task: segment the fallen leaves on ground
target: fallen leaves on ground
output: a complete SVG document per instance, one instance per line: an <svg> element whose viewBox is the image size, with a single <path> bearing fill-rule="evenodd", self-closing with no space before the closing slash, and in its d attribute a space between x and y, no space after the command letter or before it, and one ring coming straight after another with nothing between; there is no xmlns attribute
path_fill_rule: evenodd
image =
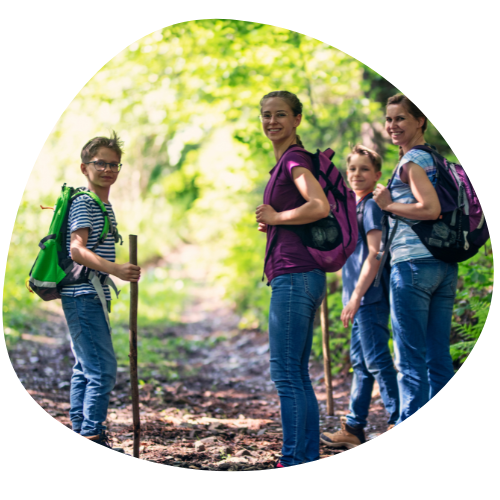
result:
<svg viewBox="0 0 500 500"><path fill-rule="evenodd" d="M159 376L140 387L141 442L140 459L172 466L204 470L235 471L273 468L280 455L282 436L278 397L269 376L269 359L267 333L257 330L240 330L236 327L238 318L228 310L212 311L197 321L168 328L164 334L195 338L207 342L198 342L184 363L189 363L189 370L180 369L181 379L172 382ZM32 397L51 415L69 428L69 383L73 361L64 317L47 324L40 335L26 335L10 349L10 356L19 378ZM115 446L121 446L131 455L133 448L132 415L128 371L121 368L111 397L107 423L109 434ZM323 382L322 364L315 360L311 365L311 375L320 406L321 431L333 432L340 427L339 418L348 413L350 375L334 377L333 385L335 416L326 416L326 394ZM380 397L374 392L366 434L368 438L374 438L386 430L386 416ZM344 452L321 445L321 458ZM220 339L222 334L224 341L210 342L216 337Z"/></svg>

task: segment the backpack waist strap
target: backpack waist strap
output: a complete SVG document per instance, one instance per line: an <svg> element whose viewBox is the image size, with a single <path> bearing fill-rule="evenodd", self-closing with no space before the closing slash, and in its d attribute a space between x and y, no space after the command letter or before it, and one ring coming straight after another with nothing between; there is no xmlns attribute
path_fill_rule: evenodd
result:
<svg viewBox="0 0 500 500"><path fill-rule="evenodd" d="M103 287L103 285L109 285L115 292L117 299L120 293L117 289L116 285L108 275L99 277L99 275L92 269L89 274L89 278L101 302L103 309L104 314L110 333L112 331L109 319L108 305L107 302Z"/></svg>

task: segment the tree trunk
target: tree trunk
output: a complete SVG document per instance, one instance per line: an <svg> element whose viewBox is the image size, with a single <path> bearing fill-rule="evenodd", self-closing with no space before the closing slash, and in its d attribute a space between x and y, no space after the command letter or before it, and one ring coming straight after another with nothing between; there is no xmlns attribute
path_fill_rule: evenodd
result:
<svg viewBox="0 0 500 500"><path fill-rule="evenodd" d="M327 416L334 416L334 407L332 391L331 366L331 361L329 341L330 337L329 333L328 304L327 305L328 294L326 294L321 306L321 316L322 338L322 344L324 367L325 382L327 398Z"/></svg>

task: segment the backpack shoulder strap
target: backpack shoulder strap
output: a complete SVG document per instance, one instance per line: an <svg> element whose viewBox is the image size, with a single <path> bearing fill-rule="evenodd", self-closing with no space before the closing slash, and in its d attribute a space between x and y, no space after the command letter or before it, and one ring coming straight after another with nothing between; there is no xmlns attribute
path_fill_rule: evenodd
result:
<svg viewBox="0 0 500 500"><path fill-rule="evenodd" d="M313 173L316 179L319 180L320 176L324 179L326 183L331 185L329 182L329 177L335 167L333 160L335 153L332 149L329 148L322 152L318 149L315 153L306 152L311 156L313 164ZM321 171L320 156L322 154L326 156L330 162L328 169L325 173Z"/></svg>
<svg viewBox="0 0 500 500"><path fill-rule="evenodd" d="M104 217L104 223L102 231L95 246L90 250L94 251L99 245L103 243L108 233L110 233L113 235L115 243L123 244L123 238L119 233L117 227L114 225L104 204L96 194L83 188L79 188L76 192L72 197L72 201L78 196L85 194L89 195L97 204L101 210Z"/></svg>
<svg viewBox="0 0 500 500"><path fill-rule="evenodd" d="M418 145L413 147L412 149L414 150L418 150L423 151L429 153L432 157L436 168L438 169L440 163L442 163L445 159L437 150L434 146L430 146L432 145L426 143L425 145Z"/></svg>
<svg viewBox="0 0 500 500"><path fill-rule="evenodd" d="M373 286L378 288L382 276L383 270L386 264L387 258L389 254L389 250L397 230L399 219L389 212L383 210L382 213L383 213L381 221L382 229L382 234L379 252L377 255L377 260L382 260L374 282ZM387 183L387 187L389 190L398 170L400 161L393 172L391 177ZM393 217L395 220L395 224L390 234L389 233L389 217Z"/></svg>
<svg viewBox="0 0 500 500"><path fill-rule="evenodd" d="M365 196L358 204L356 208L358 227L360 233L363 241L366 246L367 244L367 238L364 226L364 211L366 203L368 200L373 198L373 192Z"/></svg>
<svg viewBox="0 0 500 500"><path fill-rule="evenodd" d="M431 145L426 143L425 145L417 145L411 148L412 149L424 151L429 153L433 155L437 155L441 156L435 147L431 146Z"/></svg>
<svg viewBox="0 0 500 500"><path fill-rule="evenodd" d="M311 158L313 166L313 172L312 172L315 178L319 181L319 177L321 172L319 154L320 156L320 151L318 148L315 153L311 153L306 151L307 153Z"/></svg>
<svg viewBox="0 0 500 500"><path fill-rule="evenodd" d="M98 239L98 241L92 250L92 251L104 241L107 235L110 231L110 227L112 224L108 214L107 210L102 201L96 194L91 191L82 189L77 191L72 197L72 202L76 198L82 195L88 195L99 207L104 217L104 223L103 228L101 234Z"/></svg>

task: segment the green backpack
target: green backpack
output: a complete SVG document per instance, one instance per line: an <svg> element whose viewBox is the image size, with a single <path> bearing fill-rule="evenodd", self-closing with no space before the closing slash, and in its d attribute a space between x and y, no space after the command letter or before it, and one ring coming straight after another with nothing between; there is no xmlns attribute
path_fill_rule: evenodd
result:
<svg viewBox="0 0 500 500"><path fill-rule="evenodd" d="M96 194L83 188L76 188L68 187L64 183L59 197L54 208L54 213L49 230L49 234L42 239L39 244L40 250L29 276L29 289L47 302L61 297L60 291L63 286L92 282L104 306L105 300L102 285L110 284L117 294L116 287L108 276L99 275L94 271L73 261L68 255L67 249L68 219L72 202L79 196L85 194L91 197L100 208L104 217L104 226L98 241L91 250L94 251L105 239L108 233L113 234L116 243L122 239L112 222L103 203Z"/></svg>

